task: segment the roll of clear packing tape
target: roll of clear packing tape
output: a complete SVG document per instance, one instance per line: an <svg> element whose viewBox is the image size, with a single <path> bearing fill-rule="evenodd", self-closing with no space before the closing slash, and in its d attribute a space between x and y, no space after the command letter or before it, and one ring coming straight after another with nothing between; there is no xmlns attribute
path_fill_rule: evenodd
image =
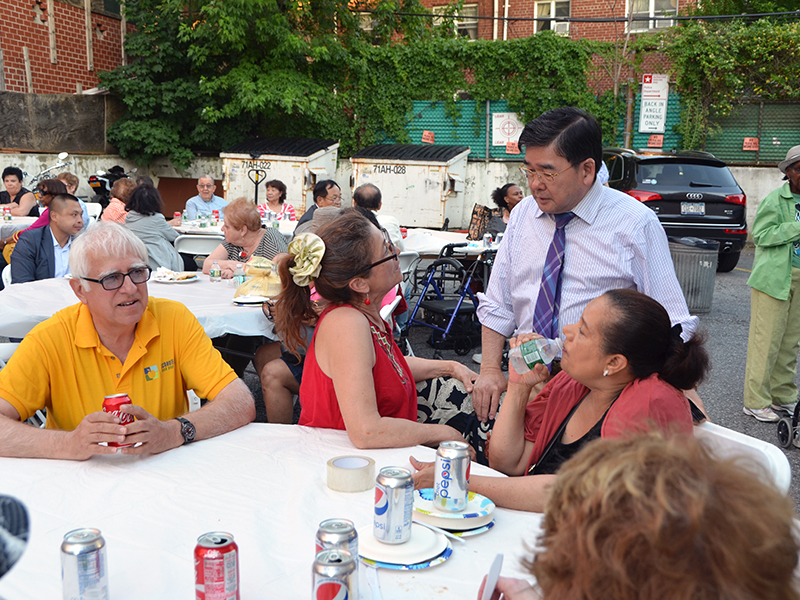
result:
<svg viewBox="0 0 800 600"><path fill-rule="evenodd" d="M369 490L375 486L375 463L372 458L361 456L341 456L330 459L327 463L327 485L331 490L343 492L360 492Z"/></svg>

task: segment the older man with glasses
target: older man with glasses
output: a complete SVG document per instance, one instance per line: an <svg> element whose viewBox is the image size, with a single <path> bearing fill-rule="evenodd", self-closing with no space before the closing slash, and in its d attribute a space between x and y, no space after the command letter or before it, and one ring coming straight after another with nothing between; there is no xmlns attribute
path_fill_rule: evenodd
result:
<svg viewBox="0 0 800 600"><path fill-rule="evenodd" d="M525 148L524 165L521 170L533 195L522 200L512 212L503 242L500 246L486 294L479 294L480 304L477 313L482 326L482 351L481 374L474 387L473 402L478 417L483 423L494 418L507 381L501 370L501 359L506 337L533 332L548 338L563 337L560 328L577 322L588 302L609 290L619 288L635 289L659 301L668 311L673 325L681 324L683 340L691 339L699 320L690 315L670 257L666 235L654 212L630 196L604 186L597 176L602 160L602 134L600 126L591 115L577 108L567 107L548 111L526 125L518 143ZM702 404L696 394L690 392L696 404Z"/></svg>
<svg viewBox="0 0 800 600"><path fill-rule="evenodd" d="M214 194L216 187L213 177L209 175L203 175L198 180L197 187L198 195L187 200L185 208L188 219L195 219L202 215L210 215L215 210L219 211L221 216L223 209L227 206L228 202L224 199Z"/></svg>
<svg viewBox="0 0 800 600"><path fill-rule="evenodd" d="M69 258L72 275L70 284L80 303L64 309L34 328L23 340L9 364L0 373L0 456L78 459L117 452L118 448L101 443L135 444L118 450L124 454L158 453L191 442L225 433L252 421L255 416L254 400L247 388L216 351L197 320L181 303L148 297L147 284L150 274L145 246L138 238L118 223L102 222L93 225L75 241ZM102 412L104 396L127 394L133 403L120 409L137 419L124 425L116 415ZM187 415L186 390L193 389L202 398L213 400L196 412ZM20 423L42 408L47 408L47 429L37 429Z"/></svg>

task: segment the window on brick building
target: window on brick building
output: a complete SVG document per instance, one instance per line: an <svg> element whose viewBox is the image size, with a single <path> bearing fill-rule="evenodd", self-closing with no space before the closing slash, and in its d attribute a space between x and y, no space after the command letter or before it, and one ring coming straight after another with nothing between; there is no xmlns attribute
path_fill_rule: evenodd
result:
<svg viewBox="0 0 800 600"><path fill-rule="evenodd" d="M103 7L106 12L111 13L116 15L120 15L121 11L119 2L115 0L103 0Z"/></svg>
<svg viewBox="0 0 800 600"><path fill-rule="evenodd" d="M653 17L668 17L677 15L677 0L627 0L627 9L626 14L632 15L635 20L631 23L631 31L646 31L652 29L658 29L670 27L674 25L676 21L663 19L654 20Z"/></svg>
<svg viewBox="0 0 800 600"><path fill-rule="evenodd" d="M478 39L478 4L465 4L452 20L454 26L460 36L473 40ZM432 10L434 14L444 14L448 7L446 6L434 6ZM437 19L437 25L441 21Z"/></svg>
<svg viewBox="0 0 800 600"><path fill-rule="evenodd" d="M569 22L557 22L553 20L554 17L559 18L559 17L568 18L570 15L570 1L560 1L536 2L536 19L549 19L544 21L537 20L535 26L537 33L546 30L554 30L557 34L564 35L568 35L569 31Z"/></svg>

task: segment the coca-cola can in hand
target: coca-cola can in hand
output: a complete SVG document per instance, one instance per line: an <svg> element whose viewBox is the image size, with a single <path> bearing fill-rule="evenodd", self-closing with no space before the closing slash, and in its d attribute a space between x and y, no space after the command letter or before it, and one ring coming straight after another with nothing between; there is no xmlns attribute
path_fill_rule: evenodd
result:
<svg viewBox="0 0 800 600"><path fill-rule="evenodd" d="M134 416L119 409L124 405L133 403L127 394L114 394L116 395L105 396L103 404L103 412L115 415L120 419L120 425L126 425L134 422ZM132 443L127 443L108 442L108 447L125 447L132 446Z"/></svg>
<svg viewBox="0 0 800 600"><path fill-rule="evenodd" d="M196 600L240 600L239 585L238 547L230 533L222 532L210 532L199 537L194 553Z"/></svg>

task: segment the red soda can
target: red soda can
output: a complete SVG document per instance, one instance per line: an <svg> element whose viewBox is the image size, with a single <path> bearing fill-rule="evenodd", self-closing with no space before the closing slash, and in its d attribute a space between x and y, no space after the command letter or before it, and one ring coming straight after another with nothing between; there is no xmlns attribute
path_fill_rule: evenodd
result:
<svg viewBox="0 0 800 600"><path fill-rule="evenodd" d="M214 220L219 220L219 210L213 210L212 213Z"/></svg>
<svg viewBox="0 0 800 600"><path fill-rule="evenodd" d="M134 422L134 416L119 409L124 405L133 403L127 394L117 394L104 397L103 408L103 412L112 414L116 416L120 419L120 425L126 425ZM132 443L122 444L115 442L108 442L108 447L125 447L132 446Z"/></svg>
<svg viewBox="0 0 800 600"><path fill-rule="evenodd" d="M210 532L199 537L194 553L196 600L240 600L239 587L238 548L231 534L223 532Z"/></svg>

